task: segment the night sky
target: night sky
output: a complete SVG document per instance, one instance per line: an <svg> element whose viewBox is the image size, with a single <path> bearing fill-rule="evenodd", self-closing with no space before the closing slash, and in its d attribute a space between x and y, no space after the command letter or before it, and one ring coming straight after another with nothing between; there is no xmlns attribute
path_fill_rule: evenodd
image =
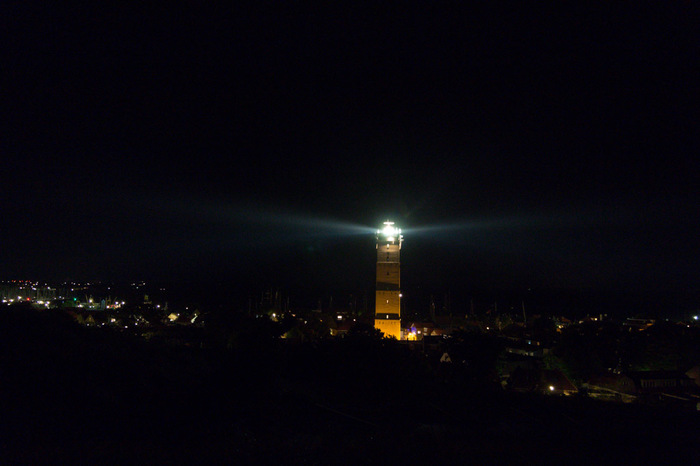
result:
<svg viewBox="0 0 700 466"><path fill-rule="evenodd" d="M0 279L194 281L238 288L274 286L305 294L372 289L374 278L374 230L390 218L405 230L401 280L408 294L542 291L557 296L614 296L631 307L643 302L652 309L697 308L700 301L700 163L697 90L700 79L700 14L691 2L663 2L658 6L620 5L528 7L432 5L422 8L340 7L230 8L172 5L162 9L139 6L48 6L37 1L2 6L2 85Z"/></svg>

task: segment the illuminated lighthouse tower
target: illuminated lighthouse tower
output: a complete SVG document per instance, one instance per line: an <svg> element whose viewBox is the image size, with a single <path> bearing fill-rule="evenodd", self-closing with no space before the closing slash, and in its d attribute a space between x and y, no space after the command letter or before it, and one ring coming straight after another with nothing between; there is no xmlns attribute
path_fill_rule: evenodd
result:
<svg viewBox="0 0 700 466"><path fill-rule="evenodd" d="M382 229L377 231L377 267L375 321L375 327L386 335L401 339L401 331L400 300L401 296L400 287L400 251L403 239L400 229L396 228L393 222L387 221Z"/></svg>

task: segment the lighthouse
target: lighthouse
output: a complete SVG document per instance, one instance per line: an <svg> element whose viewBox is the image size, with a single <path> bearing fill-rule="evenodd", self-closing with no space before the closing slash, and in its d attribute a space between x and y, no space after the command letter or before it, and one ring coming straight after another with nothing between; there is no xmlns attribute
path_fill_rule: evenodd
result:
<svg viewBox="0 0 700 466"><path fill-rule="evenodd" d="M375 327L383 332L385 336L391 336L401 340L401 308L400 301L401 297L400 284L400 252L403 240L401 229L395 227L394 222L386 221L376 235L377 264L375 322Z"/></svg>

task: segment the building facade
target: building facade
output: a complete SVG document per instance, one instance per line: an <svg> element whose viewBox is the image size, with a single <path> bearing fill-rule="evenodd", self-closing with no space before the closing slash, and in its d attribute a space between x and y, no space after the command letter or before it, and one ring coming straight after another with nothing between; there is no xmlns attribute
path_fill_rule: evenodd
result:
<svg viewBox="0 0 700 466"><path fill-rule="evenodd" d="M401 316L400 265L400 252L403 240L400 229L396 228L393 222L387 221L382 229L377 231L377 241L376 245L377 255L377 269L375 311L375 327L383 332L385 336L401 339Z"/></svg>

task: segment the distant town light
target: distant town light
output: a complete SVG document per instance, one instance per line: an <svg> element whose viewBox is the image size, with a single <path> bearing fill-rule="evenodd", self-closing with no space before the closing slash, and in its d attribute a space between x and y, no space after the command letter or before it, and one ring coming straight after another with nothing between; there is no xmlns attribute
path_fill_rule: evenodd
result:
<svg viewBox="0 0 700 466"><path fill-rule="evenodd" d="M550 391L554 391L555 389L555 387L551 385L550 384L549 389Z"/></svg>
<svg viewBox="0 0 700 466"><path fill-rule="evenodd" d="M700 316L696 315L692 317L695 319L693 320L697 320L700 318L698 317Z"/></svg>

